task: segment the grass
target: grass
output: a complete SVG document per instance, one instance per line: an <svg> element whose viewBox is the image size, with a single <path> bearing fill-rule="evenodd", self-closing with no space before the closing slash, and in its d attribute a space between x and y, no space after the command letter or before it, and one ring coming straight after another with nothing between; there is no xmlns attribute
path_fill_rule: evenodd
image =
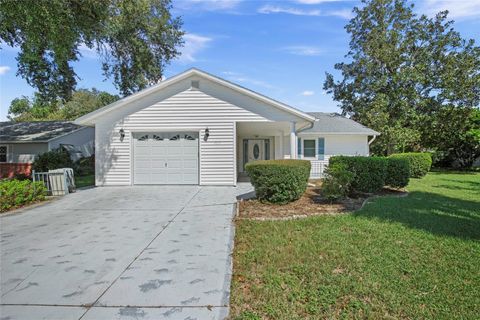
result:
<svg viewBox="0 0 480 320"><path fill-rule="evenodd" d="M243 220L237 222L231 304L231 318L236 319L478 319L478 308L480 301L480 173L464 173L434 172L421 179L412 179L408 188L410 195L404 198L378 198L358 212L339 216L324 216L291 221L262 222Z"/></svg>
<svg viewBox="0 0 480 320"><path fill-rule="evenodd" d="M80 188L88 186L94 186L95 184L95 175L87 175L83 176L76 176L75 179L75 183L77 188Z"/></svg>

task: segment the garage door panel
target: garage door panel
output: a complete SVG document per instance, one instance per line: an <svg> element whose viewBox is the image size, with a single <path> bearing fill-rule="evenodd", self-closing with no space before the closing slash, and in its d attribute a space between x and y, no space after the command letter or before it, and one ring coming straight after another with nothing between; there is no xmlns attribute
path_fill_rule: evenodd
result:
<svg viewBox="0 0 480 320"><path fill-rule="evenodd" d="M186 134L170 133L155 133L147 134L143 133L137 137L134 136L134 184L198 184L198 133L188 133L189 137L195 137L195 140L188 140Z"/></svg>

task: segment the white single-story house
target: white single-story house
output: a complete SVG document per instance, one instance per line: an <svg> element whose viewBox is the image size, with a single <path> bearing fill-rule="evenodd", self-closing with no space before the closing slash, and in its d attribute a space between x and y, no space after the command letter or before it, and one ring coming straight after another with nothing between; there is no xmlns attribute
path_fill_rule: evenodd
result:
<svg viewBox="0 0 480 320"><path fill-rule="evenodd" d="M200 70L190 69L151 87L76 119L76 124L95 127L96 173L96 186L160 184L236 185L238 177L244 175L245 164L251 161L266 159L309 159L312 164L311 178L319 177L331 155L369 155L369 144L379 133L349 119L335 114L315 113L306 113L280 102Z"/></svg>
<svg viewBox="0 0 480 320"><path fill-rule="evenodd" d="M95 132L94 128L81 126L68 121L37 121L33 122L0 122L0 178L13 177L16 173L30 175L31 165L37 155L62 147L66 148L70 153L73 160L93 155L94 153L94 142Z"/></svg>

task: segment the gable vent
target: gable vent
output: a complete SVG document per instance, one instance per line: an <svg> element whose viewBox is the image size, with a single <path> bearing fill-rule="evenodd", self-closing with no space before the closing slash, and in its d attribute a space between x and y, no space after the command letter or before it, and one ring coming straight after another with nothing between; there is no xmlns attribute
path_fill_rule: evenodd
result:
<svg viewBox="0 0 480 320"><path fill-rule="evenodd" d="M200 85L198 80L192 80L191 83L191 88L194 89L199 89L199 85Z"/></svg>

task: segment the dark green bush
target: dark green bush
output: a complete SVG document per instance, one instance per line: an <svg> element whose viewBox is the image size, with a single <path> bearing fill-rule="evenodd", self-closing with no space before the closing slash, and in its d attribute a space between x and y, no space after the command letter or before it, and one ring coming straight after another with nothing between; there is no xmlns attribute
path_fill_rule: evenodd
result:
<svg viewBox="0 0 480 320"><path fill-rule="evenodd" d="M70 157L69 153L63 148L53 150L49 151L42 154L37 157L32 164L32 169L38 172L47 172L45 171L61 168L73 168L74 164Z"/></svg>
<svg viewBox="0 0 480 320"><path fill-rule="evenodd" d="M347 170L354 174L354 178L351 185L351 191L355 192L372 193L382 189L385 184L385 179L387 167L387 159L382 157L347 156L335 156L330 158L329 165L343 164Z"/></svg>
<svg viewBox="0 0 480 320"><path fill-rule="evenodd" d="M338 200L346 197L350 191L351 185L355 177L354 173L349 171L344 163L334 163L329 165L325 171L325 176L323 180L322 187L322 196L326 199L332 201Z"/></svg>
<svg viewBox="0 0 480 320"><path fill-rule="evenodd" d="M74 165L75 175L82 176L91 175L95 173L95 158L93 154L92 156L88 157L84 157L76 161Z"/></svg>
<svg viewBox="0 0 480 320"><path fill-rule="evenodd" d="M246 170L255 189L256 195L259 200L275 203L284 204L299 199L306 189L310 172L310 161L302 160L267 160L263 161L255 161L246 165Z"/></svg>
<svg viewBox="0 0 480 320"><path fill-rule="evenodd" d="M410 172L410 167L408 159L398 158L387 158L387 168L385 180L385 185L395 188L403 188L407 186L409 182Z"/></svg>
<svg viewBox="0 0 480 320"><path fill-rule="evenodd" d="M0 181L0 212L6 211L12 208L20 206L36 201L44 200L46 193L46 189L42 182L33 182L30 180L22 180L22 181L14 179L12 180L5 179Z"/></svg>
<svg viewBox="0 0 480 320"><path fill-rule="evenodd" d="M406 159L409 161L410 169L410 177L419 178L423 177L430 171L432 163L432 157L430 153L402 153L400 154L393 154L388 157L391 158L397 158Z"/></svg>

